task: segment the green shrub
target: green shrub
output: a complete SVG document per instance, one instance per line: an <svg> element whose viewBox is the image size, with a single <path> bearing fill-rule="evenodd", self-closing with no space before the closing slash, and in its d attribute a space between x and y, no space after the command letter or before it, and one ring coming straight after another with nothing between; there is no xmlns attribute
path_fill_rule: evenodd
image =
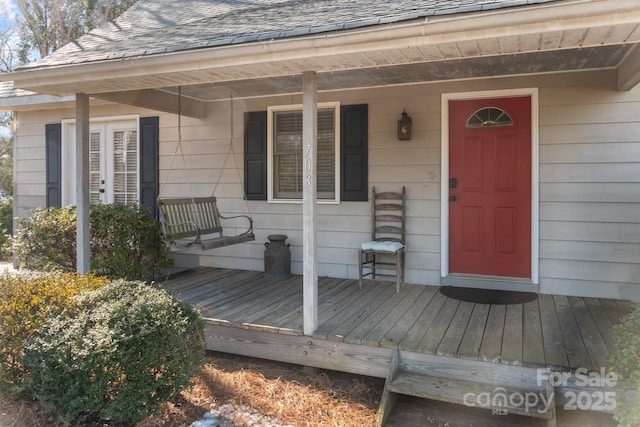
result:
<svg viewBox="0 0 640 427"><path fill-rule="evenodd" d="M62 312L75 303L75 296L84 291L95 289L107 283L107 279L93 276L80 276L69 273L51 273L47 274L31 272L29 273L15 274L5 273L0 276L0 382L5 388L15 388L19 387L23 377L22 359L24 344L29 337L52 315Z"/></svg>
<svg viewBox="0 0 640 427"><path fill-rule="evenodd" d="M159 269L170 265L162 237L160 224L152 218L147 208L136 205L129 205L113 204L92 206L90 215L91 225L90 229L91 240L92 272L115 279L121 278L131 280L149 280L157 276Z"/></svg>
<svg viewBox="0 0 640 427"><path fill-rule="evenodd" d="M71 316L59 316L49 319L26 345L25 366L29 369L33 393L44 403L59 414L63 422L92 422L98 420L110 420L114 422L132 424L153 413L165 402L187 385L190 378L201 369L204 355L203 322L201 316L191 307L176 300L166 292L140 283L118 281L80 296Z"/></svg>
<svg viewBox="0 0 640 427"><path fill-rule="evenodd" d="M45 271L51 270L71 272L76 271L76 211L74 207L67 207L63 208L37 209L31 212L28 219L18 218L17 228L14 238L14 249L23 267Z"/></svg>
<svg viewBox="0 0 640 427"><path fill-rule="evenodd" d="M90 236L91 268L93 273L114 279L143 280L150 280L158 274L160 268L170 265L161 237L161 229L159 223L150 216L147 209L138 205L113 205L95 205L90 208ZM45 270L76 271L76 207L61 208L39 209L33 211L28 219L19 219L17 232L14 241L14 248L23 267Z"/></svg>
<svg viewBox="0 0 640 427"><path fill-rule="evenodd" d="M0 248L4 248L8 243L13 232L13 198L10 196L0 196ZM6 258L6 254L2 253L1 256Z"/></svg>
<svg viewBox="0 0 640 427"><path fill-rule="evenodd" d="M640 306L636 306L634 310L622 319L621 323L614 326L613 333L617 351L611 358L611 367L619 376L622 380L622 388L624 392L618 393L619 398L614 416L620 426L631 427L640 425Z"/></svg>

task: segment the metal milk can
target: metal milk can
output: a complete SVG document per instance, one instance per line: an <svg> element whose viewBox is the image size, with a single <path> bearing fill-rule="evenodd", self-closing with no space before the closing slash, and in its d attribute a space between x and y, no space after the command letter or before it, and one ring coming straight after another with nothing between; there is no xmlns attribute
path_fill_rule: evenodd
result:
<svg viewBox="0 0 640 427"><path fill-rule="evenodd" d="M289 278L291 269L290 266L291 261L290 244L284 244L288 236L280 234L268 235L269 242L265 242L264 263L264 277L273 280L284 280Z"/></svg>

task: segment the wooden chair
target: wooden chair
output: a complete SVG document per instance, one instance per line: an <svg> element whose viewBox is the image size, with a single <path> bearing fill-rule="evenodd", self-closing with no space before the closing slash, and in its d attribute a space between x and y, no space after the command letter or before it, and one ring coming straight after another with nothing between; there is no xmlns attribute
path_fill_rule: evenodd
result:
<svg viewBox="0 0 640 427"><path fill-rule="evenodd" d="M401 192L388 192L376 193L374 185L372 189L372 241L362 243L358 256L359 276L359 286L362 287L364 277L371 276L373 280L378 276L395 277L397 293L404 282L404 277L406 242L405 230L406 218L406 190L403 185ZM371 270L364 274L364 269ZM376 273L379 269L383 273ZM392 270L395 274L389 274Z"/></svg>

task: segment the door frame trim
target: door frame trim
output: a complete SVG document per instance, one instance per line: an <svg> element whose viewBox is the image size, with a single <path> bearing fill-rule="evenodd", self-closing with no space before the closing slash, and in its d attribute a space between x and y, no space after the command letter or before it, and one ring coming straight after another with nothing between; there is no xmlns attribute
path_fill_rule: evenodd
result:
<svg viewBox="0 0 640 427"><path fill-rule="evenodd" d="M449 190L448 186L449 166L449 100L464 100L488 98L505 98L521 96L530 96L531 102L531 169L532 173L531 180L531 206L532 210L531 221L531 283L539 285L539 92L538 88L519 88L515 89L452 93L442 93L441 98L441 232L441 278L449 277L449 209L448 196Z"/></svg>

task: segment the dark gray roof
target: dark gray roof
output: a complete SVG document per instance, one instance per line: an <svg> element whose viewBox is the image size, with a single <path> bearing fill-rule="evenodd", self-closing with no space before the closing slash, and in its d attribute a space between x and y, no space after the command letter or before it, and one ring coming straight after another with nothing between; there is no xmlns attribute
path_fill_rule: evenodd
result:
<svg viewBox="0 0 640 427"><path fill-rule="evenodd" d="M555 0L418 0L414 1L400 0L140 0L119 18L67 45L40 61L26 65L22 68L35 68L129 58L173 52L295 37L393 23L442 15L484 11L559 1Z"/></svg>

